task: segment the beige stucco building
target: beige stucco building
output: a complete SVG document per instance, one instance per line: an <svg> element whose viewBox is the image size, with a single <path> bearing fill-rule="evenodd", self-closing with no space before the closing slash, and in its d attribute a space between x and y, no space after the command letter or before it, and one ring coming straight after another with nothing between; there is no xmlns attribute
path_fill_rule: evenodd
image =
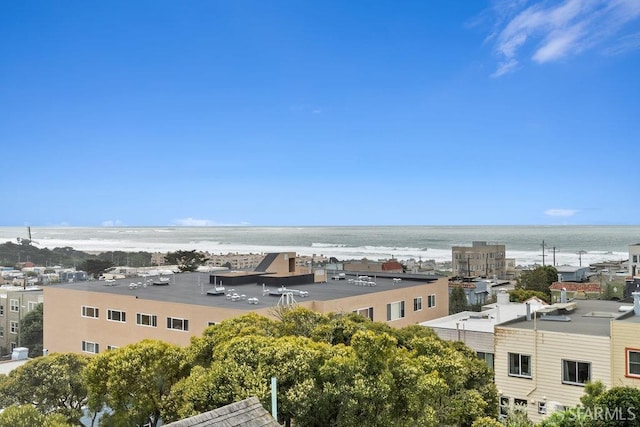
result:
<svg viewBox="0 0 640 427"><path fill-rule="evenodd" d="M295 261L282 255L273 262L281 262L280 273L268 274L253 272L237 276L203 273L181 273L169 278L145 278L143 282L130 283L131 279L123 279L112 282L92 281L51 286L44 289L44 347L50 352L76 352L97 353L112 347L120 347L149 337L187 346L191 337L200 335L211 324L251 312L271 317L278 303L292 302L320 313L339 312L357 312L376 321L388 322L392 326L401 327L422 322L446 315L448 311L448 290L446 278L437 279L424 276L397 275L366 277L356 274L345 275L343 280L322 281L317 271L306 275L295 273ZM307 277L307 283L301 283Z"/></svg>
<svg viewBox="0 0 640 427"><path fill-rule="evenodd" d="M463 277L488 277L496 276L501 279L507 279L507 273L506 250L504 244L489 244L483 241L474 241L471 246L452 246L452 274Z"/></svg>

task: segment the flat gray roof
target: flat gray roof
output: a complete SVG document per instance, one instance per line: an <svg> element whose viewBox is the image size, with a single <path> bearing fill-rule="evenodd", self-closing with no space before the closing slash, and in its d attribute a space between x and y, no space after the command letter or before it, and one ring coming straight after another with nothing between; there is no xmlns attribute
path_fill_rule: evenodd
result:
<svg viewBox="0 0 640 427"><path fill-rule="evenodd" d="M572 312L562 313L558 316L551 316L551 318L563 317L569 321L555 320L543 320L543 317L539 312L536 320L526 320L526 318L520 318L516 320L499 325L499 327L503 327L534 330L534 324L537 330L585 335L606 336L610 336L610 324L613 319L624 314L619 312L620 302L600 300L573 300L576 304L576 308Z"/></svg>
<svg viewBox="0 0 640 427"><path fill-rule="evenodd" d="M207 295L207 291L213 290L214 286L209 283L209 276L216 274L195 272L193 273L180 273L171 275L167 285L152 285L159 282L159 276L137 277L116 280L112 282L98 281L88 281L51 285L51 287L110 294L125 295L134 295L138 298L151 300L253 311L262 308L276 306L281 296L263 295L263 288L258 282L233 286L225 286L225 293L234 292L247 298L235 301L224 295ZM374 274L348 272L345 280L329 280L325 283L313 283L290 286L286 289L309 292L306 297L294 294L294 299L299 302L312 301L326 301L369 294L391 290L418 286L436 281L437 277L398 274L387 277L375 276L375 286L363 286L352 283L347 279L357 279L358 276L367 275L374 281ZM248 298L258 298L258 304L249 304ZM277 287L267 287L271 291L277 291ZM402 278L402 281L393 281L394 277Z"/></svg>

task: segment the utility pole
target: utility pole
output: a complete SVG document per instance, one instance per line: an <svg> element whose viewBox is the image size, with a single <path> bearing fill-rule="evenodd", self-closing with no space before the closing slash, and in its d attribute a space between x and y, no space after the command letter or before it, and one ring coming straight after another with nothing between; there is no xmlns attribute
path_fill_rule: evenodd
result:
<svg viewBox="0 0 640 427"><path fill-rule="evenodd" d="M556 247L554 246L552 246L553 254L553 265L555 268L556 264Z"/></svg>
<svg viewBox="0 0 640 427"><path fill-rule="evenodd" d="M579 265L581 268L581 260L582 254L586 253L586 251L581 250L576 253L579 255Z"/></svg>
<svg viewBox="0 0 640 427"><path fill-rule="evenodd" d="M543 239L542 244L542 265L544 268L545 264L545 243Z"/></svg>

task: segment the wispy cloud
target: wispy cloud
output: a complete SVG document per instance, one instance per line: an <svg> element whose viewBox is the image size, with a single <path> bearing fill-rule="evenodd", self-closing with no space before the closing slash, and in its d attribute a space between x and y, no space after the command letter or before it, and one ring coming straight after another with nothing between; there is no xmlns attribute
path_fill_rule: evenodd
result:
<svg viewBox="0 0 640 427"><path fill-rule="evenodd" d="M178 219L173 221L172 225L176 226L193 227L231 226L245 226L252 225L248 222L241 222L237 224L225 224L217 222L212 220L204 219L198 219L189 217L187 218Z"/></svg>
<svg viewBox="0 0 640 427"><path fill-rule="evenodd" d="M548 216L555 217L571 217L578 213L579 211L575 209L568 209L552 208L545 211L544 214Z"/></svg>
<svg viewBox="0 0 640 427"><path fill-rule="evenodd" d="M106 227L116 227L125 226L124 222L118 219L116 220L108 220L102 221L101 226Z"/></svg>
<svg viewBox="0 0 640 427"><path fill-rule="evenodd" d="M182 226L191 226L196 227L209 226L213 226L220 225L213 221L205 219L197 219L189 217L190 218L186 218L178 219L174 221L173 225Z"/></svg>
<svg viewBox="0 0 640 427"><path fill-rule="evenodd" d="M587 0L539 1L528 4L522 1L514 2L501 0L495 1L491 10L494 17L494 28L485 41L493 42L495 52L499 62L493 77L501 76L517 69L524 56L540 64L559 60L592 49L598 48L615 53L640 48L640 38L638 34L624 35L629 23L640 18L640 0Z"/></svg>

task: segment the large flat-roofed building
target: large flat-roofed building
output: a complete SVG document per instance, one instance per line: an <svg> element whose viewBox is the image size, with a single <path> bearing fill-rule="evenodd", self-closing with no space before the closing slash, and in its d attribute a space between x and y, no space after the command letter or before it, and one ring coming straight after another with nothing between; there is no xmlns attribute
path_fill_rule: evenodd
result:
<svg viewBox="0 0 640 427"><path fill-rule="evenodd" d="M284 272L229 274L220 285L221 275L209 273L182 273L167 277L147 277L136 283L129 279L79 282L46 287L44 291L44 346L50 352L76 352L97 353L112 347L120 347L149 337L180 345L187 345L192 336L198 336L211 324L252 312L273 317L275 307L282 303L292 302L320 313L339 312L357 312L376 321L388 322L391 326L401 327L441 317L448 313L448 292L447 279L416 275L386 275L366 276L356 273L343 275L340 280L314 283L314 274L295 273L289 256L276 258L283 262ZM299 281L306 276L308 280L305 284Z"/></svg>
<svg viewBox="0 0 640 427"><path fill-rule="evenodd" d="M502 279L507 278L507 265L505 256L506 252L504 244L489 244L484 241L474 241L471 246L452 246L452 274L462 277L484 277L489 278L493 276Z"/></svg>

